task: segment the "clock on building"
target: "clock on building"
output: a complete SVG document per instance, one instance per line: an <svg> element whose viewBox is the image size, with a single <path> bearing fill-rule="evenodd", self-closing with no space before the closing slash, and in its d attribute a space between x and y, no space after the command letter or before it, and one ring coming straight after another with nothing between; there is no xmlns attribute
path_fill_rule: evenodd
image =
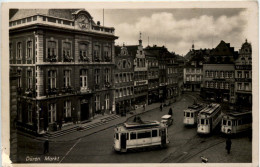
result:
<svg viewBox="0 0 260 167"><path fill-rule="evenodd" d="M89 22L88 18L84 15L80 15L78 18L78 24L81 29L89 29Z"/></svg>

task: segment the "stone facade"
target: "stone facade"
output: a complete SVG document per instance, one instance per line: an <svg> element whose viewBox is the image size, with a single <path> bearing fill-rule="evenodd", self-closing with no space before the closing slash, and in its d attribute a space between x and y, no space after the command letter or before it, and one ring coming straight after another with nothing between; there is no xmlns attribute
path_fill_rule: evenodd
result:
<svg viewBox="0 0 260 167"><path fill-rule="evenodd" d="M89 13L84 10L62 10L64 9L32 10L22 9L17 11L10 20L10 28L9 32L10 38L10 68L17 73L18 113L17 119L19 128L30 130L38 134L57 129L57 125L86 121L98 114L115 110L114 95L114 80L112 75L114 71L114 40L118 38L114 34L114 28L103 27L95 23Z"/></svg>

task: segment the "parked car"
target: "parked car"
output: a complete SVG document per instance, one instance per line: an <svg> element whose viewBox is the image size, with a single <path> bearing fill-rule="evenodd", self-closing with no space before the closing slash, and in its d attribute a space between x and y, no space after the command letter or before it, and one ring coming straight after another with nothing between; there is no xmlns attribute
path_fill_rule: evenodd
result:
<svg viewBox="0 0 260 167"><path fill-rule="evenodd" d="M162 123L168 126L172 125L173 122L172 115L163 115L161 118L161 123Z"/></svg>

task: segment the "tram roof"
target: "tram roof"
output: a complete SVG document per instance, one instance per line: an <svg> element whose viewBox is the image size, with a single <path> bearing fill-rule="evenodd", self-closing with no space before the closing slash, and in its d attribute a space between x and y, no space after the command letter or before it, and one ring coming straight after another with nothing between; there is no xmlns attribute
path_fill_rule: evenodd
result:
<svg viewBox="0 0 260 167"><path fill-rule="evenodd" d="M130 130L129 131L146 129L157 128L159 128L164 126L166 126L157 121L143 121L142 123L134 122L127 122L116 127L117 129L117 131L126 131Z"/></svg>
<svg viewBox="0 0 260 167"><path fill-rule="evenodd" d="M198 110L203 108L203 104L194 104L190 106L188 106L188 109L185 109L184 112L194 112L198 111ZM205 106L204 105L204 107L205 107Z"/></svg>
<svg viewBox="0 0 260 167"><path fill-rule="evenodd" d="M220 104L214 103L212 103L205 108L200 111L200 114L204 114L209 115L215 112L218 107L220 107Z"/></svg>
<svg viewBox="0 0 260 167"><path fill-rule="evenodd" d="M224 114L226 115L224 116L228 116L236 118L237 117L241 117L249 115L252 115L252 111L230 111Z"/></svg>

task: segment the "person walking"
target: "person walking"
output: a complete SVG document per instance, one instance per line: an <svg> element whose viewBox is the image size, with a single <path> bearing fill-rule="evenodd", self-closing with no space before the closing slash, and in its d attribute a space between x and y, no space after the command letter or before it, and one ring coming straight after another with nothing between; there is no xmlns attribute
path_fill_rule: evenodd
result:
<svg viewBox="0 0 260 167"><path fill-rule="evenodd" d="M230 138L229 137L226 141L226 149L228 154L230 154L231 146L232 143Z"/></svg>
<svg viewBox="0 0 260 167"><path fill-rule="evenodd" d="M49 152L49 140L47 138L44 143L44 154L45 154Z"/></svg>
<svg viewBox="0 0 260 167"><path fill-rule="evenodd" d="M168 114L168 115L172 115L173 113L172 112L172 108L170 108Z"/></svg>
<svg viewBox="0 0 260 167"><path fill-rule="evenodd" d="M161 112L163 107L161 103L160 108Z"/></svg>

